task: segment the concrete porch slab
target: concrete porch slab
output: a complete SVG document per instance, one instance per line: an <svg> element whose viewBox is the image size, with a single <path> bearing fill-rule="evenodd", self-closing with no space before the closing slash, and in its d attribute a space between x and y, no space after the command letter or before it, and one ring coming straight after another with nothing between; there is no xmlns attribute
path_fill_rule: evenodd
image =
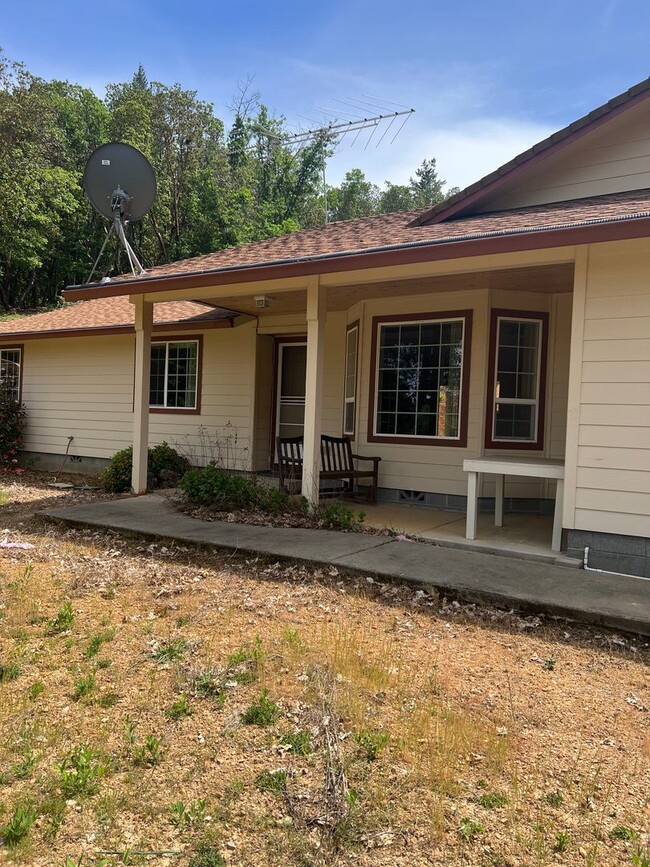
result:
<svg viewBox="0 0 650 867"><path fill-rule="evenodd" d="M640 578L595 574L576 569L424 543L397 541L390 537L317 530L265 527L201 521L176 511L164 497L156 494L114 501L94 503L42 512L47 518L77 525L97 527L153 537L214 546L220 548L327 565L332 564L359 572L431 587L449 595L468 600L488 601L497 605L567 617L650 636L650 582Z"/></svg>

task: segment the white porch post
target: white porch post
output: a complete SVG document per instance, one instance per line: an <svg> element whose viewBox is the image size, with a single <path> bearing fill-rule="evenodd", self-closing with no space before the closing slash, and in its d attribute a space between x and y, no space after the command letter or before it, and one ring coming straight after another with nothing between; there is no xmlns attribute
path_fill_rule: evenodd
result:
<svg viewBox="0 0 650 867"><path fill-rule="evenodd" d="M323 375L324 367L324 347L326 312L326 289L320 286L318 276L309 278L307 290L307 344L304 435L302 494L311 504L318 505L319 495L320 446L321 428Z"/></svg>
<svg viewBox="0 0 650 867"><path fill-rule="evenodd" d="M147 486L149 427L149 388L151 353L151 338L153 322L153 303L144 301L142 296L131 296L130 300L135 306L135 365L134 388L133 445L132 490L134 494L146 494Z"/></svg>

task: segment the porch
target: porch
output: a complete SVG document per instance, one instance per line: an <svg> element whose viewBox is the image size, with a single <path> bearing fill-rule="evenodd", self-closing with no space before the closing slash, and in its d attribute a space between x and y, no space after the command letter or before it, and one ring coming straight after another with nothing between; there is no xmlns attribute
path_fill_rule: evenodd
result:
<svg viewBox="0 0 650 867"><path fill-rule="evenodd" d="M367 505L360 503L357 507L365 513L364 525L379 529L388 529L400 534L421 538L444 546L486 553L495 553L543 562L554 563L559 555L551 551L550 545L553 523L553 516L515 512L505 514L503 527L495 526L493 512L483 512L478 515L477 538L472 540L466 538L466 514L460 511L442 510L403 504L397 505L386 503ZM342 503L351 506L348 499Z"/></svg>

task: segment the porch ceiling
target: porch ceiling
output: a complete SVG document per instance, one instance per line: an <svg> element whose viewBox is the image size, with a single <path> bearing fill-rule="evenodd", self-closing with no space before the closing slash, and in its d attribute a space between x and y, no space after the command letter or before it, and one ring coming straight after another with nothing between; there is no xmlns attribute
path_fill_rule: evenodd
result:
<svg viewBox="0 0 650 867"><path fill-rule="evenodd" d="M574 267L572 263L560 263L551 265L486 271L421 278L416 278L372 283L343 285L327 288L327 310L332 311L347 310L359 301L392 297L487 288L538 293L567 293L573 291L573 275ZM217 306L261 317L281 314L304 314L306 307L306 291L301 289L289 291L264 291L262 283L259 293L269 298L270 306L265 308L257 308L253 296L243 297L241 295L201 299Z"/></svg>

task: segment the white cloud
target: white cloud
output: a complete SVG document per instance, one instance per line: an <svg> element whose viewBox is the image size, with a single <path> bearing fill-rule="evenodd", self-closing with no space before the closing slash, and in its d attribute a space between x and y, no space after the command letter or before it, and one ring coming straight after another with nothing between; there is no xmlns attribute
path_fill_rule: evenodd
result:
<svg viewBox="0 0 650 867"><path fill-rule="evenodd" d="M419 125L409 122L394 143L375 148L373 141L366 151L360 139L354 148L344 148L332 158L328 166L328 183L337 184L351 167L360 167L370 179L381 186L387 179L394 183L405 183L425 158L436 157L439 176L447 181L449 187L457 186L463 188L489 173L550 134L553 130L545 125L506 118L483 118L442 126L435 124Z"/></svg>

